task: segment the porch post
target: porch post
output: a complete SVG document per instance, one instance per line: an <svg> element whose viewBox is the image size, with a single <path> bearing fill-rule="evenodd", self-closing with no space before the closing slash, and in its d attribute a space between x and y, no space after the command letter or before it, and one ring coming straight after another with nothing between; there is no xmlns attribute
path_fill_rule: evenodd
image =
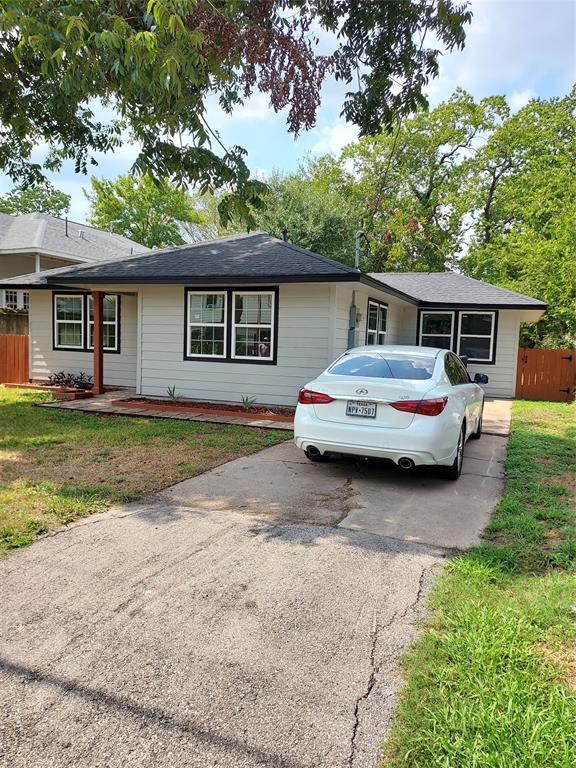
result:
<svg viewBox="0 0 576 768"><path fill-rule="evenodd" d="M93 385L92 389L95 394L101 394L104 392L103 373L103 292L99 291L92 291L94 319L93 334Z"/></svg>

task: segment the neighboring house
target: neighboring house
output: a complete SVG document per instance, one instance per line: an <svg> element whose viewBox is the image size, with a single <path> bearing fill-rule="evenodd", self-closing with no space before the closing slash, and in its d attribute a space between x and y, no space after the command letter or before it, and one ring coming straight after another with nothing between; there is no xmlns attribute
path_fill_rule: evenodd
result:
<svg viewBox="0 0 576 768"><path fill-rule="evenodd" d="M0 281L4 278L27 274L79 263L92 263L113 258L146 252L150 250L124 237L43 213L34 213L22 215L11 215L0 212ZM8 288L0 291L0 306L27 311L28 307L28 294L24 291Z"/></svg>
<svg viewBox="0 0 576 768"><path fill-rule="evenodd" d="M81 265L4 281L2 286L30 290L30 374L33 379L46 379L52 371L95 371L95 384L133 386L139 394L166 396L168 386L188 398L239 402L244 394L266 404L295 404L299 388L312 379L345 349L361 344L419 344L448 348L470 357L470 372L483 371L491 378L486 390L490 396L514 397L520 322L537 322L547 306L537 300L453 273L367 274L260 232L174 248L92 265ZM102 313L103 351L93 350L95 308Z"/></svg>

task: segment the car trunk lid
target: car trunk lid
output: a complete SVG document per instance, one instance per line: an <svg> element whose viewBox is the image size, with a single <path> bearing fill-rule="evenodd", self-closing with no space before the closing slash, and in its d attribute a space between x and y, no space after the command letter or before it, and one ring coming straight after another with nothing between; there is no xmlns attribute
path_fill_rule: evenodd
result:
<svg viewBox="0 0 576 768"><path fill-rule="evenodd" d="M332 403L314 404L314 411L317 418L324 421L336 422L348 425L356 423L364 427L383 427L395 429L407 428L412 423L415 413L400 411L392 407L391 403L409 400L421 400L433 383L429 380L373 379L368 383L353 377L329 376L318 382L317 389L333 398ZM366 405L375 404L375 415L360 415L357 411L371 413L373 409L349 407L349 403L357 403Z"/></svg>

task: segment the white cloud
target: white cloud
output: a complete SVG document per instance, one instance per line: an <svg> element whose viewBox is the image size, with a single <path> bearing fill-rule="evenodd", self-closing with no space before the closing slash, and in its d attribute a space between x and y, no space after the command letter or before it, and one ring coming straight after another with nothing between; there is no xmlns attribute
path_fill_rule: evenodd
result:
<svg viewBox="0 0 576 768"><path fill-rule="evenodd" d="M521 106L520 94L535 93L545 97L551 95L549 88L559 95L569 89L576 69L576 59L574 45L574 30L576 22L576 5L570 0L471 0L471 9L473 13L472 23L466 27L466 43L463 50L444 54L440 60L440 77L430 83L427 90L433 106L450 96L457 86L463 87L477 98L497 94L518 95L515 102Z"/></svg>
<svg viewBox="0 0 576 768"><path fill-rule="evenodd" d="M321 153L330 152L338 155L344 147L354 141L358 138L358 131L357 127L351 124L338 120L331 126L326 126L318 131L321 137L311 148L312 152L317 153Z"/></svg>
<svg viewBox="0 0 576 768"><path fill-rule="evenodd" d="M530 88L523 88L525 89L513 91L508 100L511 110L515 112L523 108L526 104L537 96L536 92Z"/></svg>

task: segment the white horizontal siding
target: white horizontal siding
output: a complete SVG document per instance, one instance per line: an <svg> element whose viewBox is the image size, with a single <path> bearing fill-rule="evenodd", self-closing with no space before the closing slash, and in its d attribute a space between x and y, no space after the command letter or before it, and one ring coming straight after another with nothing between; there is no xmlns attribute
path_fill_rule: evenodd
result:
<svg viewBox="0 0 576 768"><path fill-rule="evenodd" d="M93 368L93 357L91 353L53 349L52 291L30 291L29 321L30 325L30 375L31 379L46 380L51 374L61 371L76 373L84 372L92 376ZM104 381L105 385L134 387L136 383L136 334L137 330L136 311L136 297L123 295L121 299L120 346L120 354L104 353Z"/></svg>
<svg viewBox="0 0 576 768"><path fill-rule="evenodd" d="M386 344L413 344L415 336L416 308L395 298L386 292L364 286L340 285L336 295L337 308L336 315L336 346L335 353L340 354L348 348L349 311L352 301L353 291L355 295L355 302L360 314L360 320L356 334L356 346L364 345L366 340L366 327L369 298L388 304L387 319L387 331Z"/></svg>
<svg viewBox="0 0 576 768"><path fill-rule="evenodd" d="M278 313L278 349L276 365L266 365L185 360L183 355L185 298L184 289L180 286L153 286L141 288L142 316L141 351L141 393L149 395L166 395L168 387L174 386L181 396L197 399L240 402L243 395L254 397L261 404L293 405L296 401L298 390L322 371L332 359L331 347L333 333L330 320L330 299L333 288L327 284L295 284L280 286Z"/></svg>

